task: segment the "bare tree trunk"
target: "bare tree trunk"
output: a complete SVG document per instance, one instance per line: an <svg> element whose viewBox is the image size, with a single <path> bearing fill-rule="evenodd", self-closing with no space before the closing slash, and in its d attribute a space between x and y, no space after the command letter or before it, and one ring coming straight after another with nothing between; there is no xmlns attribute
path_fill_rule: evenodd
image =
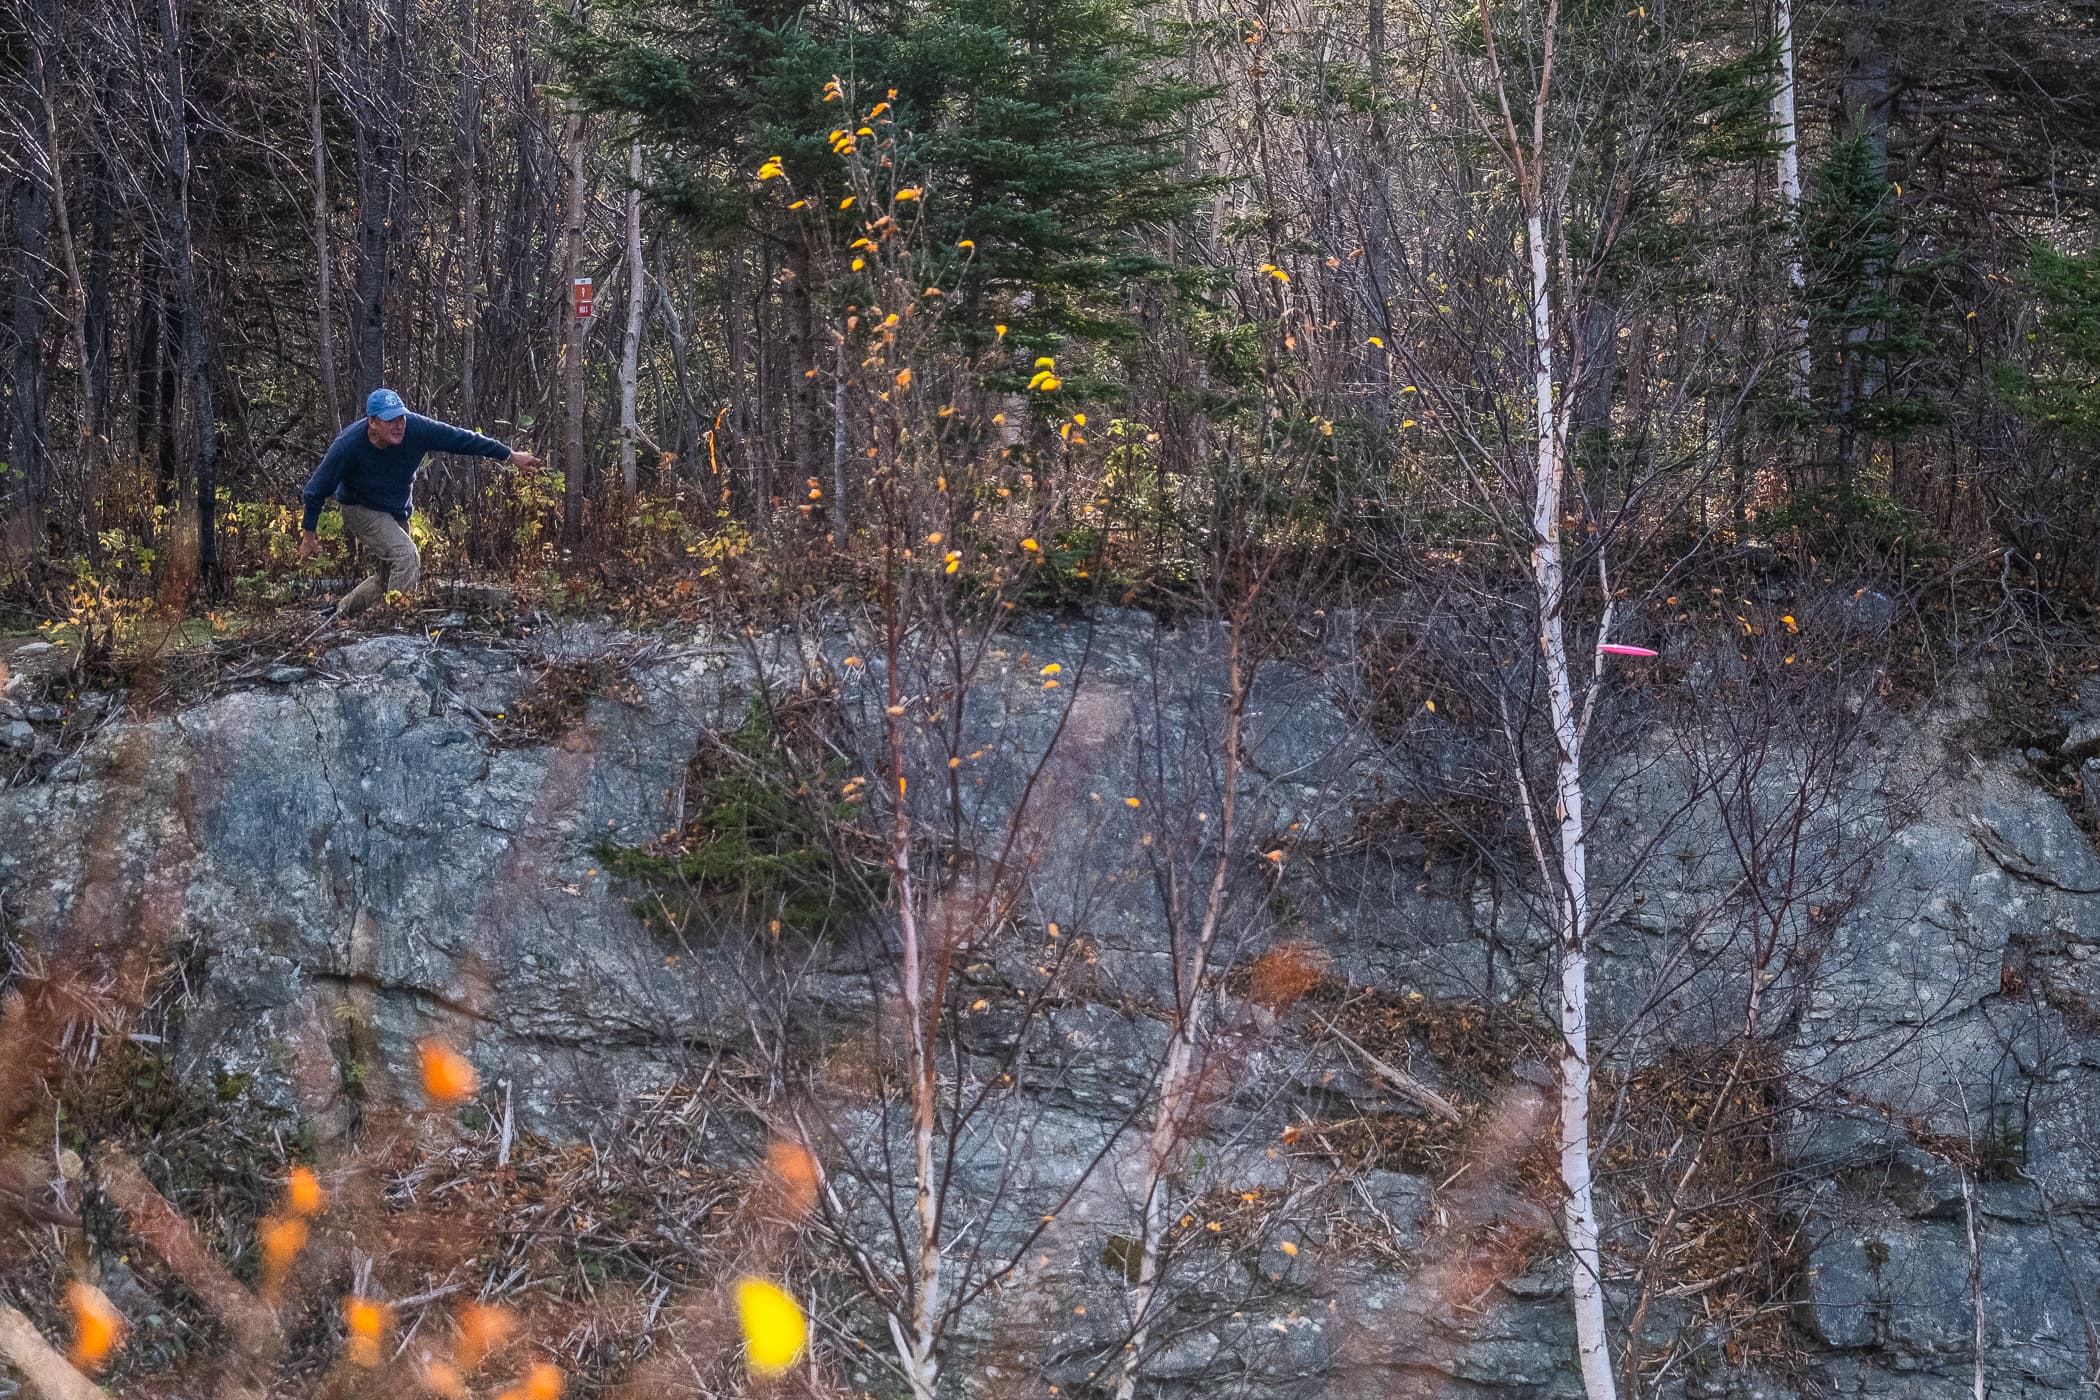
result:
<svg viewBox="0 0 2100 1400"><path fill-rule="evenodd" d="M219 444L192 249L189 213L189 164L186 125L186 92L176 0L161 0L160 15L169 98L168 158L173 187L169 224L182 314L181 360L190 383L198 440L197 506L198 574L205 588L214 595L220 590L216 522L216 473Z"/></svg>
<svg viewBox="0 0 2100 1400"><path fill-rule="evenodd" d="M583 229L585 216L586 172L585 120L579 109L568 116L564 137L569 174L566 219L566 269L571 292L564 351L566 414L562 548L573 553L581 544L583 506L587 493L587 472L584 454L584 386L583 359L586 323L577 313L574 290L584 271ZM581 19L582 0L575 0L571 13Z"/></svg>
<svg viewBox="0 0 2100 1400"><path fill-rule="evenodd" d="M83 311L85 326L87 393L89 401L89 428L106 441L111 432L111 280L114 251L115 202L109 162L99 143L92 162L92 221L86 303Z"/></svg>
<svg viewBox="0 0 2100 1400"><path fill-rule="evenodd" d="M1535 190L1526 221L1534 353L1536 461L1532 517L1534 589L1556 752L1555 779L1560 886L1558 908L1561 955L1560 1165L1564 1192L1564 1228L1572 1258L1571 1291L1583 1383L1590 1400L1615 1400L1616 1390L1609 1358L1590 1152L1591 1069L1588 1043L1586 838L1579 729L1575 711L1563 616L1566 591L1560 529L1565 446L1555 383L1549 256Z"/></svg>
<svg viewBox="0 0 2100 1400"><path fill-rule="evenodd" d="M310 17L308 57L310 98L310 133L313 150L314 189L312 214L317 283L317 336L325 422L333 426L347 420L338 387L333 326L332 253L329 223L326 152L317 17Z"/></svg>
<svg viewBox="0 0 2100 1400"><path fill-rule="evenodd" d="M462 285L460 377L462 416L467 425L477 424L479 416L476 370L480 252L479 201L479 127L481 119L476 0L460 0L461 37L459 127L461 146L459 204L460 213Z"/></svg>
<svg viewBox="0 0 2100 1400"><path fill-rule="evenodd" d="M848 421L846 404L847 374L844 341L835 345L835 360L833 369L831 471L833 502L833 528L837 545L844 546L849 523L845 514L846 482L845 464L847 451Z"/></svg>
<svg viewBox="0 0 2100 1400"><path fill-rule="evenodd" d="M790 412L789 447L798 481L816 478L818 470L820 395L815 373L817 349L810 282L812 262L803 249L791 250L787 265L785 338ZM831 507L835 523L841 516L847 503L834 491Z"/></svg>
<svg viewBox="0 0 2100 1400"><path fill-rule="evenodd" d="M42 41L33 46L37 84L45 113L44 156L63 269L67 280L68 300L67 336L81 382L75 409L79 440L91 437L91 401L86 389L88 374L88 353L85 329L87 294L73 235L65 181L56 105L51 90L45 49L56 52L59 36L55 17L49 14L48 0L37 7L43 20Z"/></svg>
<svg viewBox="0 0 2100 1400"><path fill-rule="evenodd" d="M46 146L46 163L50 168L50 186L37 180L35 168L22 168L15 191L15 383L5 448L22 480L8 521L0 521L0 556L34 556L44 543L44 506L48 492L48 439L44 422L44 274L50 261L50 193L57 184L57 148ZM38 81L42 87L42 49L60 25L52 0L37 0L31 18L37 26L30 44L38 56ZM22 136L29 134L28 113L23 113Z"/></svg>
<svg viewBox="0 0 2100 1400"><path fill-rule="evenodd" d="M1131 1298L1132 1330L1117 1383L1115 1400L1132 1400L1146 1355L1168 1221L1165 1194L1177 1147L1183 1139L1194 1104L1196 1047L1203 1030L1208 964L1224 904L1226 877L1235 852L1235 810L1245 689L1242 674L1242 616L1235 616L1228 632L1227 705L1217 854L1196 934L1189 947L1175 949L1178 974L1174 1026L1160 1083L1139 1192L1141 1219L1137 1276ZM1183 910L1169 909L1169 936L1178 938Z"/></svg>
<svg viewBox="0 0 2100 1400"><path fill-rule="evenodd" d="M1973 1400L1986 1400L1987 1390L1986 1372L1987 1346L1985 1300L1983 1285L1982 1256L1976 1220L1977 1215L1974 1186L1966 1168L1956 1167L1963 1201L1968 1261L1968 1280L1973 1316L1973 1346L1972 1389Z"/></svg>
<svg viewBox="0 0 2100 1400"><path fill-rule="evenodd" d="M369 20L362 20L358 83L360 260L356 289L357 334L355 340L356 394L361 395L383 384L388 374L386 325L401 180L401 139L405 96L407 0L395 0L383 35L384 58L375 66L372 60Z"/></svg>
<svg viewBox="0 0 2100 1400"><path fill-rule="evenodd" d="M1774 23L1779 65L1778 82L1769 106L1777 144L1777 186L1787 227L1787 277L1792 300L1790 321L1793 337L1789 389L1795 400L1806 402L1809 393L1811 370L1805 279L1798 223L1802 192L1796 107L1795 52L1792 18L1793 0L1776 0Z"/></svg>
<svg viewBox="0 0 2100 1400"><path fill-rule="evenodd" d="M681 413L678 455L681 461L688 460L697 449L701 433L694 403L687 360L685 335L680 312L671 295L666 276L664 241L660 235L655 246L654 278L658 299L658 307L670 341Z"/></svg>
<svg viewBox="0 0 2100 1400"><path fill-rule="evenodd" d="M47 431L43 373L44 286L51 207L47 186L26 172L15 185L14 232L17 269L13 286L12 327L16 339L8 443L12 465L21 482L8 525L8 553L31 554L41 547L47 464Z"/></svg>
<svg viewBox="0 0 2100 1400"><path fill-rule="evenodd" d="M1889 132L1895 89L1887 45L1882 30L1886 0L1853 0L1843 39L1844 71L1838 86L1839 108L1837 130L1842 137L1865 139L1876 178L1886 178ZM1849 488L1856 466L1857 426L1862 405L1879 391L1879 375L1869 350L1873 329L1856 315L1850 317L1839 351L1837 408L1839 422L1838 485ZM1862 266L1861 302L1880 295L1886 271L1874 260Z"/></svg>
<svg viewBox="0 0 2100 1400"><path fill-rule="evenodd" d="M640 340L644 301L645 275L642 259L641 214L642 143L636 140L630 148L626 220L627 269L627 304L619 376L620 408L620 463L624 501L631 509L638 491L636 452L637 425L636 408Z"/></svg>
<svg viewBox="0 0 2100 1400"><path fill-rule="evenodd" d="M893 782L890 864L895 876L899 915L900 991L906 1031L906 1072L909 1078L913 1117L914 1218L917 1226L917 1251L911 1274L909 1336L894 1311L888 1315L892 1336L914 1400L935 1400L939 1370L938 1327L942 1303L943 1273L935 1153L938 1084L929 1020L937 1009L927 1006L924 979L926 953L917 914L902 720L906 704L899 672L905 659L906 632L897 574L891 570L884 587L887 706L886 728Z"/></svg>
<svg viewBox="0 0 2100 1400"><path fill-rule="evenodd" d="M158 274L148 255L142 252L137 265L137 298L133 319L132 367L135 378L132 402L133 454L143 461L154 436L158 410L158 397L161 315L158 302L159 284Z"/></svg>

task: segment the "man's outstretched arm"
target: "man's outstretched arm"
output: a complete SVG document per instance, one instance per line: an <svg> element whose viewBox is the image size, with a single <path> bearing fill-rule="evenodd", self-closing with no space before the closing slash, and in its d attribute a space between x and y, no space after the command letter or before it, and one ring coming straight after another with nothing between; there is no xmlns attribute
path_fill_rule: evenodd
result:
<svg viewBox="0 0 2100 1400"><path fill-rule="evenodd" d="M539 464L539 459L528 451L511 447L499 441L479 433L437 420L424 418L418 421L420 444L425 451L478 456L507 461L516 467L528 469Z"/></svg>

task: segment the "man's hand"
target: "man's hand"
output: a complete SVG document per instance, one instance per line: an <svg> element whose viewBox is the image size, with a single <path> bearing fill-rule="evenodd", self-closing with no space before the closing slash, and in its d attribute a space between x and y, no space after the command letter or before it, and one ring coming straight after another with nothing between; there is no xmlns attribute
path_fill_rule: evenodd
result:
<svg viewBox="0 0 2100 1400"><path fill-rule="evenodd" d="M300 532L300 541L298 559L300 565L306 564L320 552L321 543L316 532L303 529Z"/></svg>
<svg viewBox="0 0 2100 1400"><path fill-rule="evenodd" d="M523 449L513 449L508 461L515 469L524 470L530 470L538 467L542 464L542 460L530 452Z"/></svg>

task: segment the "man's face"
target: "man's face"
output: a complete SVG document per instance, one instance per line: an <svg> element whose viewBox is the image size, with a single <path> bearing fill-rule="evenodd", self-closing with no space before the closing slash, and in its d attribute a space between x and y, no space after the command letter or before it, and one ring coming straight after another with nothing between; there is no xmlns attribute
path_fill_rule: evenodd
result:
<svg viewBox="0 0 2100 1400"><path fill-rule="evenodd" d="M405 436L407 420L405 415L390 421L374 416L368 417L367 428L368 438L375 446L388 447L400 444Z"/></svg>

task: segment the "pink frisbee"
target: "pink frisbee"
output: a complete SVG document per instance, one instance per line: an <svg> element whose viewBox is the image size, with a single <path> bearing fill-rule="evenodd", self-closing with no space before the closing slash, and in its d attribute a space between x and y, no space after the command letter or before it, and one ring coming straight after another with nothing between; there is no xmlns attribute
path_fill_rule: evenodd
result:
<svg viewBox="0 0 2100 1400"><path fill-rule="evenodd" d="M1599 652L1613 655L1649 658L1659 657L1659 652L1651 649L1619 644L1600 644L1597 649Z"/></svg>

